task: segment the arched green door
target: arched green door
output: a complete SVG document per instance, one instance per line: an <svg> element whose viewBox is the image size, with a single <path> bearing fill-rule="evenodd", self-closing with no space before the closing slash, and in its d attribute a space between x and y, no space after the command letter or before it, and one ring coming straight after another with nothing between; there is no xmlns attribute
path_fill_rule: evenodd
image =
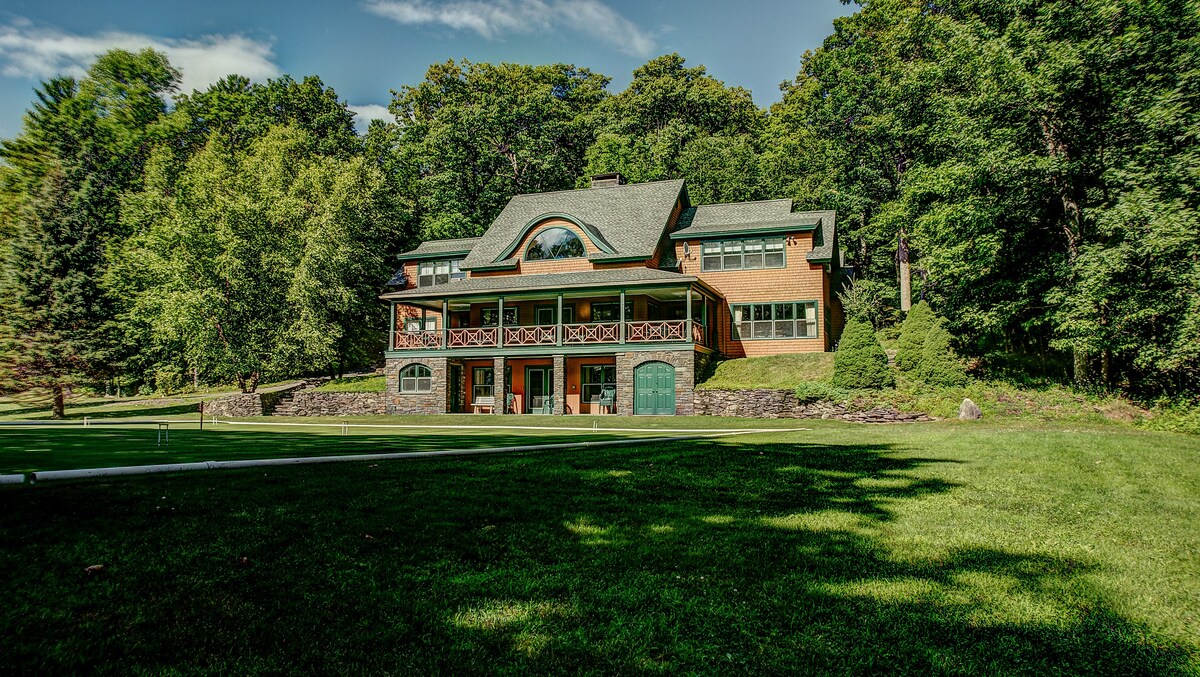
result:
<svg viewBox="0 0 1200 677"><path fill-rule="evenodd" d="M675 415L675 370L673 366L662 362L647 362L636 367L634 373L634 413L638 415Z"/></svg>

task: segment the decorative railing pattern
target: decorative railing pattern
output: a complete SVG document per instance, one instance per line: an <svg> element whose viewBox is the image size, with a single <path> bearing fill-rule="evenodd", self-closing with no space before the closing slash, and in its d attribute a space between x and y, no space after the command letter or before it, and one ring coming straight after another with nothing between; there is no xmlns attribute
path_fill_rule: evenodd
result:
<svg viewBox="0 0 1200 677"><path fill-rule="evenodd" d="M441 348L441 332L434 330L425 330L423 331L395 331L394 349L398 350L405 349L416 349Z"/></svg>
<svg viewBox="0 0 1200 677"><path fill-rule="evenodd" d="M620 341L620 323L591 323L589 324L569 324L563 325L564 332L563 343L568 344L615 343Z"/></svg>
<svg viewBox="0 0 1200 677"><path fill-rule="evenodd" d="M674 320L672 321L653 321L631 322L627 323L626 342L654 342L685 341L687 335L686 328L688 320Z"/></svg>
<svg viewBox="0 0 1200 677"><path fill-rule="evenodd" d="M443 345L443 331L435 330L394 332L393 350L407 350L504 346L558 345L561 326L561 343L565 345L607 344L623 342L636 343L691 341L700 345L707 345L706 328L701 323L684 320L626 322L624 336L619 322L504 327L501 341L501 327L458 328L446 330Z"/></svg>
<svg viewBox="0 0 1200 677"><path fill-rule="evenodd" d="M497 342L497 328L491 327L489 328L465 328L448 330L448 347L468 347L495 346Z"/></svg>
<svg viewBox="0 0 1200 677"><path fill-rule="evenodd" d="M542 326L514 327L505 327L504 345L552 345L557 342L556 333L556 325L544 325Z"/></svg>

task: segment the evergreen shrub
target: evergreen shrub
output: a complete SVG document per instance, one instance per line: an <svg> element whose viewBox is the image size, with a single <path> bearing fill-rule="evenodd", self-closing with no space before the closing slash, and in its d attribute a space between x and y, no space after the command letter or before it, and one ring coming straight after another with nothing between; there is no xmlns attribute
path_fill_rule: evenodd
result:
<svg viewBox="0 0 1200 677"><path fill-rule="evenodd" d="M848 321L843 332L835 357L834 368L833 385L843 388L880 388L894 386L894 376L889 368L886 354L868 322L857 317Z"/></svg>
<svg viewBox="0 0 1200 677"><path fill-rule="evenodd" d="M932 326L937 323L937 318L928 304L923 300L910 308L907 316L902 324L897 347L896 361L897 367L904 371L911 371L917 368L921 360L927 335Z"/></svg>
<svg viewBox="0 0 1200 677"><path fill-rule="evenodd" d="M967 381L964 365L954 353L950 345L951 335L939 322L935 322L927 333L920 360L913 372L917 378L929 385L948 387L959 387L965 385Z"/></svg>

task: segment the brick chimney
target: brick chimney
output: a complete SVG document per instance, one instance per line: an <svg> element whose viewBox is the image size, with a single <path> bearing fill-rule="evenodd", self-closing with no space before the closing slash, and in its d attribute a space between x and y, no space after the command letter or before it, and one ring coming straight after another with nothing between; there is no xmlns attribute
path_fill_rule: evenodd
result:
<svg viewBox="0 0 1200 677"><path fill-rule="evenodd" d="M619 173L607 173L592 176L590 187L595 188L614 187L626 184L625 178Z"/></svg>

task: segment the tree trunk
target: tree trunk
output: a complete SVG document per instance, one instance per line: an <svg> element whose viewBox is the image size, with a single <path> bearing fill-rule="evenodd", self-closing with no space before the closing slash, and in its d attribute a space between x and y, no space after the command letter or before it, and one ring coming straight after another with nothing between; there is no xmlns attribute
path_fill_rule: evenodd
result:
<svg viewBox="0 0 1200 677"><path fill-rule="evenodd" d="M61 384L55 384L52 389L53 394L52 419L61 419L65 418L65 402L64 389Z"/></svg>
<svg viewBox="0 0 1200 677"><path fill-rule="evenodd" d="M1079 385L1083 385L1087 383L1090 377L1089 372L1089 355L1076 347L1073 351L1073 379L1075 384Z"/></svg>
<svg viewBox="0 0 1200 677"><path fill-rule="evenodd" d="M239 389L242 393L246 393L250 392L246 386L246 380L243 374L239 372L236 377Z"/></svg>
<svg viewBox="0 0 1200 677"><path fill-rule="evenodd" d="M260 372L256 371L251 373L250 389L246 392L255 392L259 384L260 378Z"/></svg>

